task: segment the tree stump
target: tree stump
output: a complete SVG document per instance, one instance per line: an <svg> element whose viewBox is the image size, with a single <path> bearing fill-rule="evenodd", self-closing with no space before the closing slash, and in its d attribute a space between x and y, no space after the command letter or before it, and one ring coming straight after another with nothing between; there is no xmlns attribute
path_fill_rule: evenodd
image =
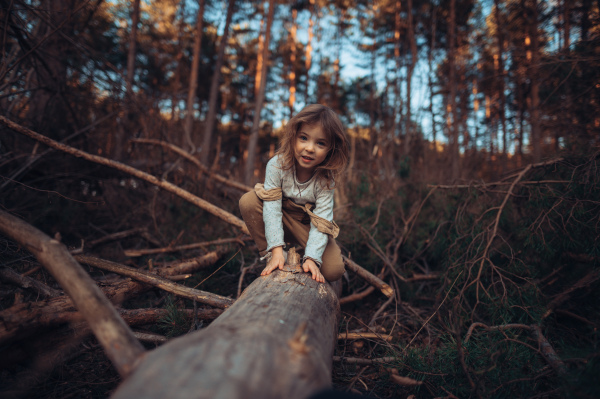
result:
<svg viewBox="0 0 600 399"><path fill-rule="evenodd" d="M296 271L276 271L267 276L257 278L244 292L238 300L211 324L207 328L176 339L145 355L136 369L121 385L112 398L220 398L224 399L247 398L303 398L331 384L332 358L340 313L339 301L331 285L318 283L312 280L309 273Z"/></svg>

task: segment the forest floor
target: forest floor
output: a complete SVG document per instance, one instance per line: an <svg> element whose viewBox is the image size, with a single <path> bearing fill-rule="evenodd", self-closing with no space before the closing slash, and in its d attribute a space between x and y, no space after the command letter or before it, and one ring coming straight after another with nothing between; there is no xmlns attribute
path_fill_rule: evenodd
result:
<svg viewBox="0 0 600 399"><path fill-rule="evenodd" d="M600 169L596 154L524 166L491 183L471 183L449 186L434 186L397 179L395 183L383 182L364 173L349 178L341 195L349 207L338 207L336 216L342 232L338 240L344 254L392 286L397 294L389 299L351 271L344 277L339 333L372 333L370 338L339 339L334 353L333 380L334 388L380 398L411 397L425 398L442 397L572 397L591 398L600 396L595 380L600 371L600 298L595 293L600 283ZM232 228L185 201L132 178L87 169L86 177L59 180L45 196L34 196L27 187L16 187L4 199L4 206L52 236L59 237L72 251L80 247L83 240L86 253L146 270L180 260L200 257L216 251L217 257L178 282L183 285L234 298L257 277L262 268L253 243L246 241L134 256L128 251L239 237ZM121 380L93 336L82 332L79 320L61 324L48 318L30 321L7 339L6 329L0 329L0 386L10 388L17 397L58 398L107 398ZM134 330L169 339L208 325L211 320L191 320L192 302L152 288L127 299L121 306L127 309L161 309L161 316L135 326ZM0 270L8 269L58 290L59 286L29 253L9 238L0 237ZM37 289L0 278L0 318L7 326L19 309L30 308L44 299ZM173 175L177 185L192 192L205 192L206 200L236 214L240 191L217 184L206 190L186 173ZM85 266L101 287L110 287L120 281L119 276ZM144 342L148 349L160 344ZM119 232L129 232L123 236L111 236Z"/></svg>

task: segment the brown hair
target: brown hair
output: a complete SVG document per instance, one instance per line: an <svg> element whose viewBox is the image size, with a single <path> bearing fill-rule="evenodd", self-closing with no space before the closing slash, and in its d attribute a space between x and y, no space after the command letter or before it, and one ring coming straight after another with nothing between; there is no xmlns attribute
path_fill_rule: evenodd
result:
<svg viewBox="0 0 600 399"><path fill-rule="evenodd" d="M326 106L318 104L311 104L302 109L299 113L292 117L285 127L281 141L281 145L276 154L281 156L281 167L285 170L291 169L294 165L295 160L294 153L294 149L296 136L302 125L320 125L330 145L330 148L325 159L321 164L317 166L315 174L317 179L329 189L331 189L335 179L338 176L344 171L347 166L349 158L348 140L343 125L335 112L330 108Z"/></svg>

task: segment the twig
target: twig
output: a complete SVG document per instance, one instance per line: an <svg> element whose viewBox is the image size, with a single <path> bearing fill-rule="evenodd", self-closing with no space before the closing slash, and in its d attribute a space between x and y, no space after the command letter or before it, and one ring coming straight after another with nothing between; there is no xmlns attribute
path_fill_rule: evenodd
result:
<svg viewBox="0 0 600 399"><path fill-rule="evenodd" d="M368 324L369 326L373 326L378 317L385 309L385 308L395 300L395 296L392 296L375 312L370 321Z"/></svg>
<svg viewBox="0 0 600 399"><path fill-rule="evenodd" d="M462 274L462 270L455 279L442 301L435 311L425 322L404 349L403 352L405 354L407 350L422 330L428 323L437 313L446 300L448 296L455 284L458 279Z"/></svg>
<svg viewBox="0 0 600 399"><path fill-rule="evenodd" d="M376 364L382 364L395 362L400 360L400 358L394 357L387 357L370 359L356 358L352 358L337 356L333 356L333 362L341 362L349 364L367 365Z"/></svg>
<svg viewBox="0 0 600 399"><path fill-rule="evenodd" d="M79 261L97 268L126 276L138 281L155 286L163 290L185 298L194 299L199 302L220 308L226 308L233 304L234 300L222 296L198 290L177 284L169 280L147 272L113 262L89 256L81 255L76 255L75 258Z"/></svg>
<svg viewBox="0 0 600 399"><path fill-rule="evenodd" d="M539 325L531 325L531 329L534 336L537 340L542 354L551 367L556 371L559 376L565 376L567 372L566 366L557 354L552 346L549 342L544 336Z"/></svg>
<svg viewBox="0 0 600 399"><path fill-rule="evenodd" d="M464 344L468 343L469 340L473 332L476 327L480 327L488 331L501 331L510 329L515 328L530 330L531 326L523 324L509 324L493 326L488 326L484 324L479 322L474 322L469 328L466 335L464 340Z"/></svg>
<svg viewBox="0 0 600 399"><path fill-rule="evenodd" d="M358 293L352 294L342 298L341 297L339 301L340 305L342 305L353 302L359 300L360 300L371 294L371 293L375 291L375 287L371 286L369 286L369 287L362 291Z"/></svg>
<svg viewBox="0 0 600 399"><path fill-rule="evenodd" d="M596 270L592 270L570 287L555 297L547 306L548 310L546 312L542 317L542 320L546 318L559 306L569 299L571 293L579 289L590 285L597 281L600 277L600 273Z"/></svg>
<svg viewBox="0 0 600 399"><path fill-rule="evenodd" d="M158 274L162 276L171 276L188 274L193 273L199 270L215 264L218 260L226 251L222 250L215 250L201 256L168 264L158 270Z"/></svg>
<svg viewBox="0 0 600 399"><path fill-rule="evenodd" d="M473 188L477 188L481 187L485 188L489 187L513 184L510 182L490 182L492 183L487 183L464 185L433 185L429 184L428 187L443 189L450 189ZM517 184L525 185L548 184L570 184L574 182L567 180L542 180L538 181L522 181Z"/></svg>
<svg viewBox="0 0 600 399"><path fill-rule="evenodd" d="M164 336L155 334L146 333L134 331L133 333L135 337L139 340L143 342L158 343L164 343L168 341L168 338Z"/></svg>
<svg viewBox="0 0 600 399"><path fill-rule="evenodd" d="M199 248L204 248L213 245L223 245L233 243L238 243L243 246L245 241L251 240L251 237L243 236L241 237L225 238L216 240L182 245L178 246L170 246L161 248L149 249L135 249L125 250L125 256L132 257L137 257L147 255L172 252L181 251Z"/></svg>
<svg viewBox="0 0 600 399"><path fill-rule="evenodd" d="M368 339L381 339L389 342L394 338L390 335L383 335L378 333L362 332L353 333L349 332L345 332L343 333L339 333L337 337L338 340L345 340Z"/></svg>

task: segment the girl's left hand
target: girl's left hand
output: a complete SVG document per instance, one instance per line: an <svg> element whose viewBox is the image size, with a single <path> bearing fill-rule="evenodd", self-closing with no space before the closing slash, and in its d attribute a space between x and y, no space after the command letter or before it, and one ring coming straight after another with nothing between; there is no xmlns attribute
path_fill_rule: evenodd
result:
<svg viewBox="0 0 600 399"><path fill-rule="evenodd" d="M312 259L306 259L303 264L303 268L304 272L310 272L312 275L312 279L316 281L321 283L325 283L325 281L324 277L321 273L319 268L316 264Z"/></svg>

